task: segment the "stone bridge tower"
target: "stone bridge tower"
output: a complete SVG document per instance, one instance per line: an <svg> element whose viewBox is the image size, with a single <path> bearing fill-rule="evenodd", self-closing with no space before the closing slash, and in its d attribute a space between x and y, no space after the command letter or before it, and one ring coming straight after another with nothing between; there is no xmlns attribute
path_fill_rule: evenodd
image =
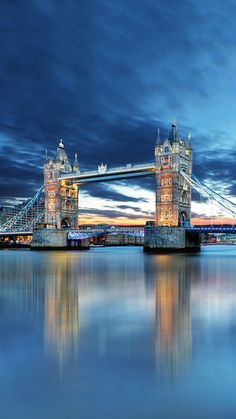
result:
<svg viewBox="0 0 236 419"><path fill-rule="evenodd" d="M52 159L46 158L44 166L44 180L45 202L45 223L47 228L55 228L59 230L65 228L77 228L78 224L78 186L67 180L59 180L59 177L65 174L71 174L78 171L77 155L75 155L75 159L73 165L71 165L66 153L62 139L57 147L56 156Z"/></svg>
<svg viewBox="0 0 236 419"><path fill-rule="evenodd" d="M185 171L190 177L192 172L192 156L191 137L189 133L187 143L179 137L178 131L175 119L174 118L168 138L163 141L160 140L159 131L158 134L158 138L155 150L156 174L156 226L185 227L190 224L191 214L191 187L180 173L181 170Z"/></svg>
<svg viewBox="0 0 236 419"><path fill-rule="evenodd" d="M192 171L192 157L191 136L189 135L186 142L179 137L176 121L174 119L168 138L161 141L158 131L158 138L155 150L156 178L156 219L155 223L147 222L144 232L144 251L155 253L186 252L198 252L200 249L200 234L185 228L190 225L191 215L191 187L180 172L183 171L191 177Z"/></svg>

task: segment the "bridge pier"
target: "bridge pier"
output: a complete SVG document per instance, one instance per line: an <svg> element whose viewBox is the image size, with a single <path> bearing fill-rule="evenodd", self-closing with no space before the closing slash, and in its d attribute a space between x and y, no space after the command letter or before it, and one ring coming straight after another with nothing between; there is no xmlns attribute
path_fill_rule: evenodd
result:
<svg viewBox="0 0 236 419"><path fill-rule="evenodd" d="M84 250L88 250L90 247L89 239L85 238L79 241L76 246L71 246L71 242L68 239L68 230L46 229L40 230L33 230L33 238L31 244L31 250L64 250L69 249Z"/></svg>
<svg viewBox="0 0 236 419"><path fill-rule="evenodd" d="M200 252L200 233L196 232L192 233L187 231L182 227L167 227L151 225L147 225L144 230L144 252L161 254L165 253L190 252Z"/></svg>

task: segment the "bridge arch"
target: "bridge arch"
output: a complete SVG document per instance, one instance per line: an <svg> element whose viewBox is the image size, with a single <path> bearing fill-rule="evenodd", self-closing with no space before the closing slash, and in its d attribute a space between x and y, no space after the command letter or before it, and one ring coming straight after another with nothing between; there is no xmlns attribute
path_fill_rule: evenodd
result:
<svg viewBox="0 0 236 419"><path fill-rule="evenodd" d="M67 228L65 229L70 228L72 227L72 223L70 217L64 217L61 221L61 228Z"/></svg>
<svg viewBox="0 0 236 419"><path fill-rule="evenodd" d="M180 210L179 216L179 220L178 224L180 227L184 227L189 226L190 222L187 211L183 211L185 210L181 211Z"/></svg>

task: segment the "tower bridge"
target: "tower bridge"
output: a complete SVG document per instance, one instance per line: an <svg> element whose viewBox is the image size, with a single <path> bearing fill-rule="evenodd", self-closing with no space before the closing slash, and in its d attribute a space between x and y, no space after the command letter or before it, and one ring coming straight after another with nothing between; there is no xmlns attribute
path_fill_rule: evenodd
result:
<svg viewBox="0 0 236 419"><path fill-rule="evenodd" d="M186 141L180 137L175 119L172 123L168 137L161 140L159 130L153 161L139 164L128 163L118 167L109 167L103 163L98 165L97 170L80 170L76 153L72 165L67 155L64 144L61 139L53 158L46 157L44 165L44 185L29 201L17 215L0 226L0 233L15 232L25 232L34 231L32 244L32 248L63 248L67 246L68 233L72 236L72 232L88 237L88 231L82 231L79 222L79 190L84 184L119 180L143 176L155 176L156 214L155 221L147 225L144 230L144 248L148 251L168 251L199 250L200 245L199 236L202 231L191 226L191 193L192 187L231 215L236 216L236 204L220 195L198 180L192 173L192 147L190 133Z"/></svg>
<svg viewBox="0 0 236 419"><path fill-rule="evenodd" d="M125 179L132 177L153 175L156 179L156 225L178 227L190 224L191 212L191 187L188 181L180 174L183 170L191 179L192 169L192 152L191 139L190 134L186 142L179 137L177 126L174 120L168 137L161 143L159 133L155 150L155 161L147 163L135 164L129 163L123 166L110 168L105 164L99 164L97 170L89 171L80 171L76 153L73 164L70 163L62 140L59 143L55 157L51 159L46 158L44 166L45 215L45 222L48 228L56 227L59 230L67 227L77 229L79 224L78 215L78 196L80 187L87 183Z"/></svg>

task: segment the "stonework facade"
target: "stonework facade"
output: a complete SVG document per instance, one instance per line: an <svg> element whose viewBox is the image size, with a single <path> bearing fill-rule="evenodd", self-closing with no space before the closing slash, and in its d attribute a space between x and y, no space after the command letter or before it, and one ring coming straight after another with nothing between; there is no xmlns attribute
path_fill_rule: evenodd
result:
<svg viewBox="0 0 236 419"><path fill-rule="evenodd" d="M65 174L71 174L78 171L77 155L75 155L75 159L73 165L71 165L64 148L64 144L60 140L55 157L51 159L46 158L44 166L44 180L45 202L45 223L48 228L55 228L59 229L66 228L77 228L78 224L78 185L68 180L58 179Z"/></svg>
<svg viewBox="0 0 236 419"><path fill-rule="evenodd" d="M200 251L200 234L186 231L184 227L176 227L154 226L146 226L144 233L144 251L154 253L191 252L196 252Z"/></svg>
<svg viewBox="0 0 236 419"><path fill-rule="evenodd" d="M171 227L186 226L190 224L191 214L191 187L181 174L181 170L191 176L192 170L192 155L191 138L189 134L186 144L184 140L179 137L177 126L175 121L173 121L169 136L163 141L161 141L158 133L158 138L155 150L156 176L156 226L167 226Z"/></svg>

